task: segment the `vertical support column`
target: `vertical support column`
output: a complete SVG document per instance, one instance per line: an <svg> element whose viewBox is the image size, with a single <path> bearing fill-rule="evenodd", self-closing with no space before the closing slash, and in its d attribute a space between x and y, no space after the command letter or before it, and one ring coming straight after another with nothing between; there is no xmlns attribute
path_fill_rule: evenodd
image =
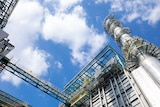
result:
<svg viewBox="0 0 160 107"><path fill-rule="evenodd" d="M102 87L103 98L104 100L105 107L108 107L107 102L106 95L105 94L104 87Z"/></svg>
<svg viewBox="0 0 160 107"><path fill-rule="evenodd" d="M102 101L101 97L100 88L98 88L98 92L100 103L101 106L100 107L104 106L102 105Z"/></svg>
<svg viewBox="0 0 160 107"><path fill-rule="evenodd" d="M115 98L117 106L119 107L118 99L117 99L116 95L112 82L111 78L109 81L110 81L110 84Z"/></svg>
<svg viewBox="0 0 160 107"><path fill-rule="evenodd" d="M128 73L130 72L127 72L124 68L123 70L124 72L127 77L127 78L129 81L132 87L135 92L135 93L138 98L140 102L142 107L149 107L149 106L144 96L139 88L135 82L134 78Z"/></svg>
<svg viewBox="0 0 160 107"><path fill-rule="evenodd" d="M115 77L113 78L116 86L119 94L120 96L120 97L123 107L127 107L126 106L124 102L124 100L120 91L116 78Z"/></svg>
<svg viewBox="0 0 160 107"><path fill-rule="evenodd" d="M92 94L90 92L90 107L93 107L92 102Z"/></svg>
<svg viewBox="0 0 160 107"><path fill-rule="evenodd" d="M127 99L127 106L131 105L129 103L129 99L125 89L124 90L124 86L121 79L119 75L118 74L118 78L122 87L123 90Z"/></svg>

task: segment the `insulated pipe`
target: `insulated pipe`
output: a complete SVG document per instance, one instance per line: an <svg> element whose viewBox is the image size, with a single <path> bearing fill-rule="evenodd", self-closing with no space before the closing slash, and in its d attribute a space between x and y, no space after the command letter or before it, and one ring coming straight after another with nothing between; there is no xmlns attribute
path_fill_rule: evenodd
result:
<svg viewBox="0 0 160 107"><path fill-rule="evenodd" d="M141 65L140 67L139 67L131 72L131 76L133 77L135 81L138 86L138 87L141 91L146 100L149 105L149 107L160 107L160 90L157 84L148 73ZM147 107L146 105L145 107Z"/></svg>
<svg viewBox="0 0 160 107"><path fill-rule="evenodd" d="M140 61L140 65L148 72L146 73L150 73L149 74L158 85L160 89L160 61L155 58L151 56L143 55L142 57L142 55L139 57Z"/></svg>
<svg viewBox="0 0 160 107"><path fill-rule="evenodd" d="M119 44L123 52L126 63L126 68L130 71L131 75L132 76L139 87L139 88L145 97L145 98L151 107L159 107L160 105L160 61L160 49L158 48L154 45L146 42L142 39L137 37L131 37L130 31L126 28L124 28L120 22L115 19L114 18L113 16L109 16L109 17L105 19L104 24L104 28L107 33ZM159 57L159 61L158 59Z"/></svg>
<svg viewBox="0 0 160 107"><path fill-rule="evenodd" d="M160 86L160 71L159 66L160 68L160 64L159 60L152 56L146 54L152 54L151 51L153 50L148 51L148 53L146 53L147 48L144 46L150 46L150 44L146 42L142 42L144 41L140 39L135 39L135 37L131 37L130 31L126 28L124 28L120 22L113 18L115 17L112 16L107 18L106 18L104 22L104 27L107 33L108 32L119 45L120 43L120 46L123 51L125 56L125 60L130 62L129 64L133 62L134 62L132 66L142 66L147 72L153 78L156 83ZM137 63L137 65L133 65L136 63ZM136 69L136 68L137 67L133 68Z"/></svg>

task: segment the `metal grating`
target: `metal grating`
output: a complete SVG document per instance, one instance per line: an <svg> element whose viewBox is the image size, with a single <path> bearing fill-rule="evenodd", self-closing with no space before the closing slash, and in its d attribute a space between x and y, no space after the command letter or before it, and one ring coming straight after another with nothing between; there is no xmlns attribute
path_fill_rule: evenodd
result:
<svg viewBox="0 0 160 107"><path fill-rule="evenodd" d="M18 1L19 0L0 0L0 28L3 29L6 25L8 21L8 19L12 12Z"/></svg>
<svg viewBox="0 0 160 107"><path fill-rule="evenodd" d="M77 74L69 83L65 86L64 91L66 93L69 95L70 95L76 91L77 90L83 87L84 83L84 79L87 78L89 83L93 78L95 74L98 70L101 70L105 65L106 67L106 63L110 61L112 58L117 57L116 59L121 60L120 63L121 61L123 66L124 64L123 58L119 55L118 54L113 48L108 45L92 60L92 61Z"/></svg>
<svg viewBox="0 0 160 107"><path fill-rule="evenodd" d="M4 64L2 65L6 67L4 69L15 75L20 78L27 82L33 86L39 89L52 97L66 104L68 104L69 100L68 95L67 95L63 92L57 88L50 85L46 83L46 82L39 79L34 76L18 66L17 65L10 62L8 61L10 61L7 57L3 57L0 61L1 64Z"/></svg>

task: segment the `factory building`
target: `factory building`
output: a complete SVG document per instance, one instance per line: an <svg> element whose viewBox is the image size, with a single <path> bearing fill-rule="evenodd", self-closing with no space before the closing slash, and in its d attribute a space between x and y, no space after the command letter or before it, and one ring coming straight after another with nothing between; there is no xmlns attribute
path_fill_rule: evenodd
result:
<svg viewBox="0 0 160 107"><path fill-rule="evenodd" d="M8 35L3 29L6 25L11 14L18 1L19 0L1 0L0 3L0 72L7 70L13 74L27 82L31 85L39 89L54 98L63 103L58 106L61 107L122 107L160 107L160 68L160 49L152 43L147 42L141 38L137 37L132 37L129 29L123 26L119 21L115 19L113 15L107 17L104 22L104 28L107 33L114 39L123 52L123 56L118 54L112 47L108 45L88 64L65 86L63 92L41 80L26 71L22 68L12 63L6 55L15 48L9 41ZM28 104L8 94L3 91L0 91L0 107L31 107Z"/></svg>

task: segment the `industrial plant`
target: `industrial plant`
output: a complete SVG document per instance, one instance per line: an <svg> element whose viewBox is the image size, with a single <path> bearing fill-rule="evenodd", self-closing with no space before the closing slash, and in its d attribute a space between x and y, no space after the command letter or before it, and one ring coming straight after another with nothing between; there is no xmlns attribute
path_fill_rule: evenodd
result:
<svg viewBox="0 0 160 107"><path fill-rule="evenodd" d="M123 53L123 57L118 53L109 45L100 51L98 55L93 58L91 62L90 62L71 80L65 86L63 91L59 90L55 87L54 87L31 74L25 71L24 69L13 63L11 61L6 55L15 48L13 44L10 43L8 38L9 34L2 29L7 25L8 19L12 12L18 1L19 0L5 0L0 2L0 51L0 72L4 72L6 70L38 89L61 102L60 107L160 107L160 52L160 48L151 43L147 42L139 37L135 37L131 36L131 32L129 28L125 27L112 15L107 16L104 22L103 26L106 33L110 35L116 42L119 47ZM0 91L0 107L33 107L26 102L24 102L19 99L12 96L1 90Z"/></svg>

